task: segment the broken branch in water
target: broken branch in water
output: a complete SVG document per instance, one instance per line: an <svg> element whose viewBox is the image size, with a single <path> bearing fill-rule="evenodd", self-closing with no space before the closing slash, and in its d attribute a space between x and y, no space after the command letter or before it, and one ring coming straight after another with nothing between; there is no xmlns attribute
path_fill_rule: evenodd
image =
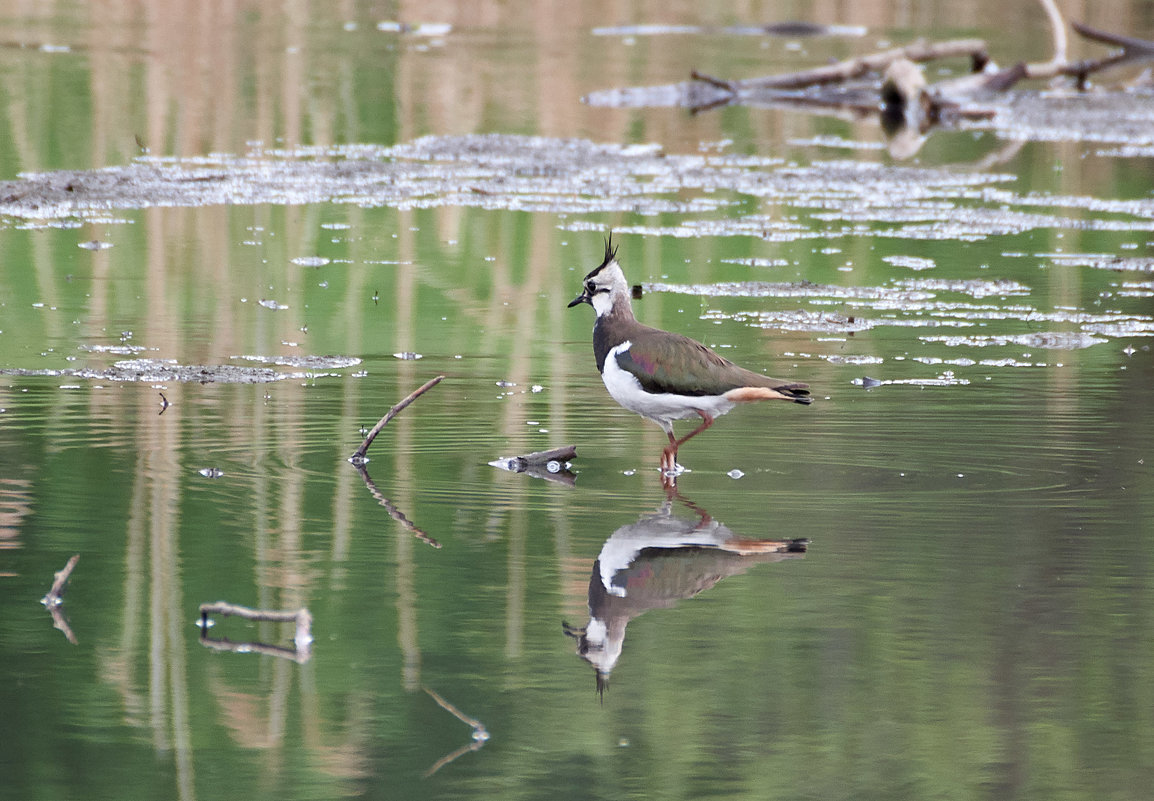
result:
<svg viewBox="0 0 1154 801"><path fill-rule="evenodd" d="M234 616L249 620L267 622L292 622L296 624L294 639L297 654L304 654L303 658L297 657L297 661L307 661L313 639L311 633L312 617L308 609L303 607L297 610L261 610L219 601L214 603L201 604L199 609L202 640L206 638L206 634L210 625L209 616L214 614L224 616ZM266 646L271 649L276 646Z"/></svg>
<svg viewBox="0 0 1154 801"><path fill-rule="evenodd" d="M71 644L75 645L78 641L63 614L63 593L66 584L79 559L79 553L71 557L63 568L54 574L54 580L48 593L40 601L47 607L53 619L54 627L62 632Z"/></svg>
<svg viewBox="0 0 1154 801"><path fill-rule="evenodd" d="M74 554L62 569L54 573L54 580L48 593L41 599L41 603L48 607L52 607L57 606L63 603L63 593L66 584L79 559L79 554Z"/></svg>
<svg viewBox="0 0 1154 801"><path fill-rule="evenodd" d="M919 41L907 46L857 57L826 66L784 74L732 81L695 71L691 73L693 80L719 91L700 106L694 106L695 111L744 102L770 102L846 109L859 113L877 111L876 107L859 99L818 95L796 96L789 93L824 85L847 82L871 74L890 74L899 67L904 74L911 74L912 64L947 57L970 56L974 75L930 86L909 84L910 92L892 92L894 84L888 80L883 89L883 113L904 113L907 108L925 112L916 128L921 128L945 118L979 119L993 115L991 110L960 107L959 101L983 94L1004 92L1023 79L1049 79L1064 75L1075 78L1079 89L1083 89L1090 74L1124 63L1154 59L1154 42L1098 30L1077 22L1070 22L1074 30L1084 38L1121 48L1120 52L1098 59L1070 62L1067 55L1066 24L1054 0L1039 0L1051 27L1054 54L1049 61L1032 64L1020 63L997 71L990 62L985 42L977 39L964 39L941 42Z"/></svg>
<svg viewBox="0 0 1154 801"><path fill-rule="evenodd" d="M359 448L348 460L355 464L364 463L367 450L381 430L400 412L428 390L444 379L445 375L439 375L424 384L405 398L392 407L370 431Z"/></svg>
<svg viewBox="0 0 1154 801"><path fill-rule="evenodd" d="M432 775L445 765L453 761L465 753L478 750L491 738L483 723L464 714L434 691L428 688L423 689L444 709L461 721L473 729L471 742L461 747L437 761L423 776L427 778Z"/></svg>
<svg viewBox="0 0 1154 801"><path fill-rule="evenodd" d="M1154 59L1154 41L1128 37L1099 30L1072 20L1071 25L1078 34L1090 40L1122 48L1121 52L1115 53L1100 59L1085 60L1062 65L1061 74L1075 77L1079 89L1084 89L1088 76L1093 73L1115 65L1132 62Z"/></svg>
<svg viewBox="0 0 1154 801"><path fill-rule="evenodd" d="M576 458L576 445L567 445L548 450L534 452L527 454L509 458L505 460L509 469L515 472L522 472L529 467L538 466L547 466L551 461L563 466L565 462Z"/></svg>
<svg viewBox="0 0 1154 801"><path fill-rule="evenodd" d="M800 89L823 84L843 82L872 73L882 73L893 62L903 59L914 62L922 62L941 58L966 55L971 58L975 71L980 71L988 61L985 41L978 39L963 39L943 42L931 42L919 41L907 46L858 57L822 67L796 72L730 82L693 71L693 78L736 93L744 91Z"/></svg>
<svg viewBox="0 0 1154 801"><path fill-rule="evenodd" d="M558 448L512 457L505 457L488 463L491 465L510 472L527 473L533 476L572 485L574 481L573 475L568 470L568 462L576 457L576 445L567 445Z"/></svg>

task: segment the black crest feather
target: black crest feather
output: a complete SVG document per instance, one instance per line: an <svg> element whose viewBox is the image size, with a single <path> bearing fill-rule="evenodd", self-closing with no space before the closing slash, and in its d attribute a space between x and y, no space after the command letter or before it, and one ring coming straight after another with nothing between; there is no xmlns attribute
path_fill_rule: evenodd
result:
<svg viewBox="0 0 1154 801"><path fill-rule="evenodd" d="M610 232L606 240L604 260L601 266L603 267L608 264L616 258L617 248L612 245L612 233Z"/></svg>

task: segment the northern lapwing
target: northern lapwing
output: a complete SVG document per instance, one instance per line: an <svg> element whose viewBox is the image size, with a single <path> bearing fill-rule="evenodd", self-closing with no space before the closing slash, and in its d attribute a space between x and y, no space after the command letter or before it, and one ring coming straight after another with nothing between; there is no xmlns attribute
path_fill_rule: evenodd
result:
<svg viewBox="0 0 1154 801"><path fill-rule="evenodd" d="M692 598L725 578L743 573L756 563L781 561L806 556L808 539L760 540L739 535L684 498L678 499L697 515L689 518L673 514L672 496L658 511L617 529L605 542L593 566L588 591L589 621L581 628L562 622L563 631L577 641L577 654L595 668L598 694L603 695L610 676L622 653L628 622L650 609L674 607L680 600Z"/></svg>
<svg viewBox="0 0 1154 801"><path fill-rule="evenodd" d="M607 240L603 262L584 277L582 292L567 305L571 308L585 302L597 312L592 338L597 368L610 395L625 408L657 423L666 433L670 444L663 449L660 466L665 475L676 475L679 470L676 460L679 446L711 426L715 418L728 412L738 403L772 399L811 404L807 384L771 378L737 366L700 343L685 336L644 325L635 319L631 306L630 291L610 236ZM674 435L672 421L696 415L703 420L698 427L678 440Z"/></svg>

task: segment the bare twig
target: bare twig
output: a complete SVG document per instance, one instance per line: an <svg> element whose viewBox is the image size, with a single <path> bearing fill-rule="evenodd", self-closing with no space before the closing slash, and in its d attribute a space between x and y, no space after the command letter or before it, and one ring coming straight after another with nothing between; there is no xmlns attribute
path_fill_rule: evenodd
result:
<svg viewBox="0 0 1154 801"><path fill-rule="evenodd" d="M733 92L737 91L733 82L722 79L695 70L691 70L691 79L706 83L717 88Z"/></svg>
<svg viewBox="0 0 1154 801"><path fill-rule="evenodd" d="M50 608L57 606L63 603L63 594L65 586L79 559L79 554L74 554L62 569L54 573L54 580L48 593L41 599L41 603Z"/></svg>
<svg viewBox="0 0 1154 801"><path fill-rule="evenodd" d="M445 375L439 375L427 382L391 408L372 429L368 434L361 445L349 460L356 464L364 461L367 450L381 430L399 413L424 393L444 379Z"/></svg>
<svg viewBox="0 0 1154 801"><path fill-rule="evenodd" d="M379 490L363 464L354 462L367 488L380 505L384 507L391 517L407 529L417 538L435 548L439 549L443 546L439 542L413 523Z"/></svg>
<svg viewBox="0 0 1154 801"><path fill-rule="evenodd" d="M438 760L424 775L426 778L432 775L445 765L450 763L465 753L478 750L490 739L490 735L483 723L464 714L434 691L428 688L423 689L435 700L437 704L461 721L472 728L472 741Z"/></svg>

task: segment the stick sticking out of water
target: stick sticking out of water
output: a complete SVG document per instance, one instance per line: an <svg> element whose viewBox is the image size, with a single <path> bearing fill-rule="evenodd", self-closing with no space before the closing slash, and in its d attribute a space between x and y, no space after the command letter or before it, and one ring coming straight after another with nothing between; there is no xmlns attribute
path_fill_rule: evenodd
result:
<svg viewBox="0 0 1154 801"><path fill-rule="evenodd" d="M63 594L65 586L79 558L79 554L75 554L69 559L64 568L54 573L54 580L48 593L41 599L41 603L50 608L57 606L63 603Z"/></svg>
<svg viewBox="0 0 1154 801"><path fill-rule="evenodd" d="M209 627L209 615L234 616L253 621L278 622L292 622L296 624L294 642L298 649L307 649L313 641L311 633L312 615L305 606L297 610L270 610L250 608L222 601L217 602L201 604L199 608L202 637Z"/></svg>
<svg viewBox="0 0 1154 801"><path fill-rule="evenodd" d="M405 398L392 407L370 431L361 445L349 460L354 464L363 464L366 460L366 452L378 434L395 416L428 390L444 379L445 375L439 375L424 384Z"/></svg>
<svg viewBox="0 0 1154 801"><path fill-rule="evenodd" d="M66 584L79 559L79 554L74 554L62 569L54 574L54 580L48 593L41 600L52 616L55 628L63 632L69 642L75 645L78 641L70 627L63 611L63 595Z"/></svg>
<svg viewBox="0 0 1154 801"><path fill-rule="evenodd" d="M490 735L483 723L466 715L431 689L424 687L425 691L435 700L437 704L461 721L473 729L471 742L461 747L437 761L424 775L426 779L446 765L465 753L478 750L490 739Z"/></svg>

